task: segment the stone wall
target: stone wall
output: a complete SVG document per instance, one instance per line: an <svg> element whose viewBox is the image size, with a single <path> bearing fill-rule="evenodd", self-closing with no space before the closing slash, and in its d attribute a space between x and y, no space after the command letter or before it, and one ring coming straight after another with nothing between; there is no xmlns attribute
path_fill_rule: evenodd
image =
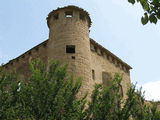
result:
<svg viewBox="0 0 160 120"><path fill-rule="evenodd" d="M108 73L110 76L109 80L112 80L113 76L114 78L115 73L120 73L123 77L123 79L121 83L122 87L122 91L125 99L126 97L126 93L128 88L128 84L129 86L131 82L130 80L129 67L131 66L127 66L118 59L114 58L116 57L114 56L109 53L105 52L101 46L96 44L91 41L91 67L93 71L94 69L95 79L92 78L91 83L90 81L91 92L93 89L93 85L96 83L102 83L104 82L102 77L103 77L102 73ZM108 80L107 82L109 82Z"/></svg>
<svg viewBox="0 0 160 120"><path fill-rule="evenodd" d="M6 64L3 66L3 70L6 70L11 71L15 70L21 75L19 76L23 77L26 81L30 75L30 67L29 65L30 61L36 58L39 58L46 63L47 63L47 53L46 55L47 49L46 50L47 46L47 40L42 43L29 50L23 54L16 58L10 61Z"/></svg>

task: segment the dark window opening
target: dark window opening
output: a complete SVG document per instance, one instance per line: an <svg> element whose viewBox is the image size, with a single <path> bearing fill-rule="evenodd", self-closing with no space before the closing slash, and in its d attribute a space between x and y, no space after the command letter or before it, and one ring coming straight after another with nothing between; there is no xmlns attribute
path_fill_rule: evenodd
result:
<svg viewBox="0 0 160 120"><path fill-rule="evenodd" d="M85 20L85 15L81 13L80 14L80 18L81 20Z"/></svg>
<svg viewBox="0 0 160 120"><path fill-rule="evenodd" d="M58 13L54 15L54 19L57 20L59 18L59 14Z"/></svg>
<svg viewBox="0 0 160 120"><path fill-rule="evenodd" d="M75 45L66 45L66 53L75 53Z"/></svg>
<svg viewBox="0 0 160 120"><path fill-rule="evenodd" d="M70 18L73 17L72 12L70 11L69 11L65 12L65 14L66 18Z"/></svg>
<svg viewBox="0 0 160 120"><path fill-rule="evenodd" d="M95 72L96 71L92 70L92 79L95 80Z"/></svg>
<svg viewBox="0 0 160 120"><path fill-rule="evenodd" d="M75 56L72 56L72 59L75 59Z"/></svg>

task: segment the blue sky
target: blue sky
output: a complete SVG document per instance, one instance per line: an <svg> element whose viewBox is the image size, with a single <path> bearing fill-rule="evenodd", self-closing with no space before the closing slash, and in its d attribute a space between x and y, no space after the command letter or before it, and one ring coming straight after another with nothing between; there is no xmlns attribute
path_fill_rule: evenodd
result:
<svg viewBox="0 0 160 120"><path fill-rule="evenodd" d="M1 0L0 3L0 64L5 63L14 58L15 58L31 48L47 39L49 30L46 23L46 18L49 12L58 7L62 7L68 5L75 5L80 7L88 11L93 22L91 28L90 37L99 43L119 57L134 68L131 71L131 80L133 83L138 82L138 86L142 86L146 92L146 99L151 99L160 100L160 94L156 91L160 90L160 53L159 55L160 47L160 21L155 25L150 23L145 26L141 25L140 19L143 14L143 10L139 4L132 5L127 2L127 0L109 0L111 1L103 0Z"/></svg>

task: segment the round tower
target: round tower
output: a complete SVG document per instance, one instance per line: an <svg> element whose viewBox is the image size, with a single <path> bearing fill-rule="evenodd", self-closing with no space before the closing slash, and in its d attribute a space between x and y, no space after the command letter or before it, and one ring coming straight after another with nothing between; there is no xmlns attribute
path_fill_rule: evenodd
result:
<svg viewBox="0 0 160 120"><path fill-rule="evenodd" d="M89 92L90 95L90 86L89 82L91 81L91 67L90 63L91 61L90 42L89 33L89 29L91 25L91 20L88 13L82 9L78 7L74 6L68 6L63 8L59 8L56 10L54 10L50 13L49 14L47 18L47 22L50 32L49 31L48 51L48 58L51 59L55 60L59 60L63 63L67 63L68 65L68 72L71 73L75 73L77 77L80 76L82 77L82 87L79 94L83 96L85 92Z"/></svg>

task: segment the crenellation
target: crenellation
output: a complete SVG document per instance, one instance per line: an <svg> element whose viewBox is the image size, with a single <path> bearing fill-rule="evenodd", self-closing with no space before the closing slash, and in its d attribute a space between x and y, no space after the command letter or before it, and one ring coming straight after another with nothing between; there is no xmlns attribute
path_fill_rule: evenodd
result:
<svg viewBox="0 0 160 120"><path fill-rule="evenodd" d="M107 52L104 52L103 48L101 48L98 46L91 43L90 46L91 53L92 52L96 52L97 54L98 55L104 58L105 59L106 57L106 61L107 60L113 64L117 67L119 67L119 68L127 73L129 72L124 68L122 68L123 64L121 61L117 60L114 56ZM104 56L105 54L105 58Z"/></svg>

